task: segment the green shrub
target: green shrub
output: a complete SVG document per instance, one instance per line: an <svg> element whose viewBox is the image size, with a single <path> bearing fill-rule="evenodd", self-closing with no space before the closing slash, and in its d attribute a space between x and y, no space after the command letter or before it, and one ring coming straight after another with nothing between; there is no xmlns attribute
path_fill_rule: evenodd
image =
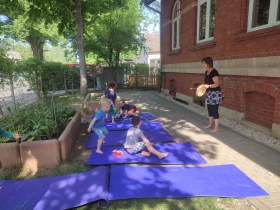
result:
<svg viewBox="0 0 280 210"><path fill-rule="evenodd" d="M5 129L10 131L14 133L19 133L23 134L21 141L29 141L41 139L42 135L43 136L49 139L58 135L58 126L66 126L69 121L71 120L75 113L75 109L73 106L67 105L60 103L55 104L51 98L46 100L41 100L38 102L26 107L20 107L18 104L17 111L13 112L9 107L8 110L8 114L2 120L2 125ZM8 141L7 139L1 137L0 142Z"/></svg>

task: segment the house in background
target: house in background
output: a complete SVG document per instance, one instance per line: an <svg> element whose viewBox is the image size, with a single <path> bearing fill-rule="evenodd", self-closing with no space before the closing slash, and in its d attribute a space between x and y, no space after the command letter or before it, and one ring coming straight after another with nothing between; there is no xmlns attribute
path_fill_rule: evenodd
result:
<svg viewBox="0 0 280 210"><path fill-rule="evenodd" d="M151 67L154 67L155 69L160 67L160 33L145 33L144 36L145 40L141 49L140 54L135 60L135 63L138 64L148 64L150 68Z"/></svg>
<svg viewBox="0 0 280 210"><path fill-rule="evenodd" d="M160 16L161 32L161 54L162 70L164 78L164 90L167 94L171 88L176 90L176 97L188 101L191 105L193 102L194 92L191 88L203 83L205 70L202 68L201 59L210 55L214 60L214 66L220 73L220 85L225 96L225 100L220 107L220 115L246 124L260 130L270 133L274 136L280 138L280 4L278 0L268 0L264 1L254 0L236 0L232 1L220 0L161 0ZM146 0L147 5L155 1Z"/></svg>

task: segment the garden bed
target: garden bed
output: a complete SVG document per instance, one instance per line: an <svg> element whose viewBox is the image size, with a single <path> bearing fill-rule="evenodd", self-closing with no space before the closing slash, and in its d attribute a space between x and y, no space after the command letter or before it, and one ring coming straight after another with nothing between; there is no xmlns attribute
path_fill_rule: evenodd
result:
<svg viewBox="0 0 280 210"><path fill-rule="evenodd" d="M81 113L82 112L78 111L66 127L65 129L58 139L53 139L32 141L22 142L20 144L15 142L11 143L0 143L0 160L2 163L2 167L14 167L12 166L21 167L27 167L33 170L35 170L41 167L52 167L59 164L63 160L67 159L75 145L75 141L79 133L81 121Z"/></svg>
<svg viewBox="0 0 280 210"><path fill-rule="evenodd" d="M88 93L84 101L84 109L88 115L89 113L90 115L95 113L101 108L100 103L100 99L103 94L103 92L99 92L95 93Z"/></svg>

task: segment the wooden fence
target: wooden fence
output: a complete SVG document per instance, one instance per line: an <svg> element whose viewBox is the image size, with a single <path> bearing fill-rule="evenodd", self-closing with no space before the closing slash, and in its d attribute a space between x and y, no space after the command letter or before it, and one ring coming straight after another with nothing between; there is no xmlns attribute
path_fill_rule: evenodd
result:
<svg viewBox="0 0 280 210"><path fill-rule="evenodd" d="M130 74L128 75L127 76L127 86L130 88L152 89L156 89L158 88L159 80L159 76L158 74L140 75Z"/></svg>

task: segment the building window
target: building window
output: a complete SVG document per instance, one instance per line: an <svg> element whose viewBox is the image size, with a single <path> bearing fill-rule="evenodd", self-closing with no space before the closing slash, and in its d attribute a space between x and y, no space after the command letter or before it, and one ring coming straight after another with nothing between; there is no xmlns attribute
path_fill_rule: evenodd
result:
<svg viewBox="0 0 280 210"><path fill-rule="evenodd" d="M280 5L279 0L250 0L249 8L248 23L248 32L253 31L265 28L272 27L272 26L280 24Z"/></svg>
<svg viewBox="0 0 280 210"><path fill-rule="evenodd" d="M180 48L180 2L181 1L177 0L174 5L173 9L172 18L172 50L175 50Z"/></svg>
<svg viewBox="0 0 280 210"><path fill-rule="evenodd" d="M197 30L197 43L201 43L202 42L212 40L214 36L215 15L215 4L216 0L199 0L198 3Z"/></svg>

